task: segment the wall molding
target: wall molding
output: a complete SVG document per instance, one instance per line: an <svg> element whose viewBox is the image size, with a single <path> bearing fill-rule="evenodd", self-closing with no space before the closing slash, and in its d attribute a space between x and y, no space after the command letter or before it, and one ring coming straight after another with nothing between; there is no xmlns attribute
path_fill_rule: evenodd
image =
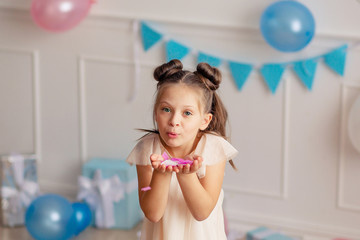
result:
<svg viewBox="0 0 360 240"><path fill-rule="evenodd" d="M0 52L27 55L26 56L30 55L31 59L32 81L32 93L33 115L33 141L34 147L33 152L36 156L38 162L41 163L42 159L41 154L42 147L41 128L41 107L40 100L41 102L40 87L39 61L39 54L37 50L33 50L18 48L0 46Z"/></svg>
<svg viewBox="0 0 360 240"><path fill-rule="evenodd" d="M101 56L97 56L81 55L78 59L78 84L79 94L78 92L79 100L79 125L80 137L79 141L80 151L80 158L82 163L84 163L88 160L87 145L87 136L88 138L87 129L87 118L86 120L87 112L86 89L86 62L94 62L111 64L126 65L132 65L135 69L135 64L139 64L132 60L105 57ZM152 63L139 63L141 67L149 67L153 68L157 66Z"/></svg>
<svg viewBox="0 0 360 240"><path fill-rule="evenodd" d="M105 11L101 11L95 10L91 12L90 17L105 18L123 19L132 20L146 20L150 21L166 23L171 24L181 24L193 26L198 27L210 27L223 28L235 30L242 30L252 32L259 32L259 29L255 27L242 26L235 23L224 23L204 21L198 21L194 22L193 19L188 19L184 18L180 20L181 19L171 19L165 18L161 16L148 16L144 18L144 16L135 15ZM352 34L341 34L326 32L317 32L316 35L321 37L330 38L345 38L349 40L353 40L360 39L360 35Z"/></svg>
<svg viewBox="0 0 360 240"><path fill-rule="evenodd" d="M170 19L160 16L142 16L130 14L118 13L117 12L100 10L93 9L90 13L88 17L92 18L105 19L128 20L145 20L164 23L171 24L182 24L190 26L199 27L213 27L225 29L237 30L241 30L251 32L257 32L260 30L258 28L245 26L241 26L235 23L224 23L204 21L198 21L194 22L194 19L189 19L185 18L181 19ZM333 32L318 32L315 34L319 37L352 40L360 40L360 34L347 33L345 34L340 34ZM17 3L6 3L2 2L0 5L0 11L3 10L6 12L10 11L22 12L30 18L28 12L30 11L29 6Z"/></svg>
<svg viewBox="0 0 360 240"><path fill-rule="evenodd" d="M80 137L79 141L80 151L80 159L83 164L88 160L87 141L88 134L87 131L87 112L86 89L86 62L98 62L102 63L121 64L125 64L127 65L132 63L130 61L118 59L102 57L86 56L83 55L78 58L78 84L79 94L78 92L79 100L79 125Z"/></svg>
<svg viewBox="0 0 360 240"><path fill-rule="evenodd" d="M248 189L243 189L231 186L225 185L223 186L224 190L228 191L230 193L251 195L263 197L279 199L282 200L286 200L288 196L288 154L289 134L290 130L289 129L289 113L290 105L289 101L290 89L290 84L291 80L286 73L282 79L284 85L283 89L282 110L282 118L283 122L282 126L281 149L281 168L280 173L281 171L280 184L280 191L275 193L269 192L252 190Z"/></svg>
<svg viewBox="0 0 360 240"><path fill-rule="evenodd" d="M340 120L340 126L339 133L340 131L339 152L338 162L337 185L337 193L336 191L337 199L337 208L339 209L351 211L360 211L360 205L354 205L346 203L343 198L344 189L343 188L344 185L343 180L344 169L345 159L345 138L347 135L347 127L346 129L347 124L345 120L347 114L345 111L345 92L347 88L360 89L360 83L350 82L343 82L341 85L341 91L340 108L341 106L340 113L341 111Z"/></svg>

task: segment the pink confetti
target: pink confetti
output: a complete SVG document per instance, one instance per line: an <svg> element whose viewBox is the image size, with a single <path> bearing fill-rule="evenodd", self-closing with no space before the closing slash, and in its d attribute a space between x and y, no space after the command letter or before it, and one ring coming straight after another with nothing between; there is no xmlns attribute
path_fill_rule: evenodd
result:
<svg viewBox="0 0 360 240"><path fill-rule="evenodd" d="M151 190L151 188L152 187L148 186L140 189L142 190L140 191L145 191L143 192Z"/></svg>
<svg viewBox="0 0 360 240"><path fill-rule="evenodd" d="M179 158L170 158L166 152L165 151L162 155L162 156L164 159L161 164L165 164L167 166L171 166L184 165L188 164L192 165L193 163L193 161L191 160L187 160Z"/></svg>

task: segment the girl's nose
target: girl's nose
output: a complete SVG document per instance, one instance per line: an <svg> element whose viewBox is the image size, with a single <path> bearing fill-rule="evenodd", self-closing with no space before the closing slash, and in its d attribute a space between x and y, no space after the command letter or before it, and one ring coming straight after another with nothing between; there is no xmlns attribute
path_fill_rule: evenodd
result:
<svg viewBox="0 0 360 240"><path fill-rule="evenodd" d="M180 124L180 119L178 115L179 114L173 114L169 122L171 126L179 126Z"/></svg>

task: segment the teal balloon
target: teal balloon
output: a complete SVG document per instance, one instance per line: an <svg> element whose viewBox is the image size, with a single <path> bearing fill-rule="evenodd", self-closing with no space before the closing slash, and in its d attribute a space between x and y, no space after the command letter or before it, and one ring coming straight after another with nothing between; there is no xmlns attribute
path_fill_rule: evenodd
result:
<svg viewBox="0 0 360 240"><path fill-rule="evenodd" d="M68 200L61 196L54 194L47 194L39 197L34 200L29 206L26 212L25 217L25 224L26 228L32 237L37 240L66 240L71 238L74 234L76 226L76 221L74 211L71 204Z"/></svg>
<svg viewBox="0 0 360 240"><path fill-rule="evenodd" d="M91 223L92 219L92 215L91 211L89 207L86 203L78 202L76 202L72 204L72 208L73 207L76 220L76 224L75 235L77 235L88 227Z"/></svg>
<svg viewBox="0 0 360 240"><path fill-rule="evenodd" d="M310 43L315 34L315 21L312 14L307 7L296 1L290 0L286 0L282 1L276 2L266 8L261 17L260 24L261 33L268 44L279 51L286 52L295 52L300 50Z"/></svg>

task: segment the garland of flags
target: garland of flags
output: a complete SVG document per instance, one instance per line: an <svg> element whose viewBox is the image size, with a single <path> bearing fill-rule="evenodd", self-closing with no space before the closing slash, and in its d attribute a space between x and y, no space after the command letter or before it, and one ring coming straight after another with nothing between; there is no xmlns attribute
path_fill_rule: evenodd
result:
<svg viewBox="0 0 360 240"><path fill-rule="evenodd" d="M348 47L347 45L343 45L326 53L318 56L292 62L280 63L265 63L260 67L259 71L272 94L275 94L284 72L287 67L291 67L297 76L307 89L311 92L317 65L319 60L323 59L326 65L337 74L344 77L345 63ZM250 74L254 69L253 64L228 60L199 51L197 54L197 62L206 62L212 66L217 67L224 63L227 63L238 90L242 90L242 89ZM166 54L166 61L170 61L172 59L177 59L181 60L191 53L191 48L173 39L168 39L165 44ZM147 51L153 47L156 43L165 38L163 34L157 31L142 20L140 28L143 46L144 50Z"/></svg>

